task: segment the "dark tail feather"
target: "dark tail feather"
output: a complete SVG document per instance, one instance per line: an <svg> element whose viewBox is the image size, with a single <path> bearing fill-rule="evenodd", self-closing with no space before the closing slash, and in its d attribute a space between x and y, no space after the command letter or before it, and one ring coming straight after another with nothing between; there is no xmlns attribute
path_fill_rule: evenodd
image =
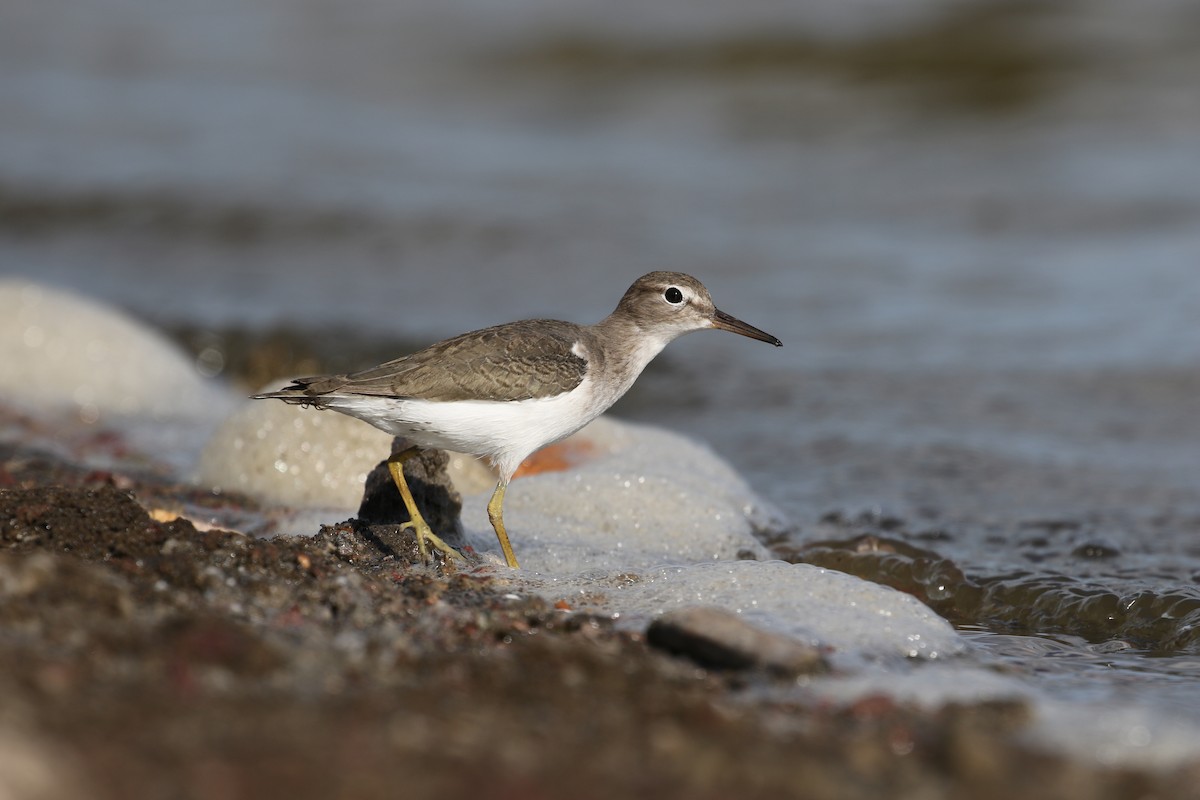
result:
<svg viewBox="0 0 1200 800"><path fill-rule="evenodd" d="M301 393L291 393L282 391L252 395L250 399L258 400L265 399L278 399L291 404L314 404L319 402L319 398L315 398Z"/></svg>
<svg viewBox="0 0 1200 800"><path fill-rule="evenodd" d="M323 376L319 377L296 379L289 385L279 390L253 395L250 399L277 399L294 404L314 404L319 405L323 396L342 384L338 379Z"/></svg>

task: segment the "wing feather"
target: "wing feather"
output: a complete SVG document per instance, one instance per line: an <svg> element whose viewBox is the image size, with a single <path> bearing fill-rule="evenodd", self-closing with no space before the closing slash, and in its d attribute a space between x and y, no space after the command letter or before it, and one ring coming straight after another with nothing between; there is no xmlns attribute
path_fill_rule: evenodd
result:
<svg viewBox="0 0 1200 800"><path fill-rule="evenodd" d="M318 402L323 395L347 395L388 396L446 401L486 398L512 401L553 396L571 390L581 383L587 371L587 360L573 351L580 338L580 328L572 323L550 320L538 320L511 323L461 335L435 344L423 350L357 373L299 379L282 391L266 395L296 402Z"/></svg>

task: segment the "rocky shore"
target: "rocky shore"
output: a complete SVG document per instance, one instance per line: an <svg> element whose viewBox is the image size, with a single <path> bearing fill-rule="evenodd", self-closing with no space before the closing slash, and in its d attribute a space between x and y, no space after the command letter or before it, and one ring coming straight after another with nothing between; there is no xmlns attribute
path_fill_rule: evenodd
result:
<svg viewBox="0 0 1200 800"><path fill-rule="evenodd" d="M0 725L0 795L13 798L460 797L861 797L1100 798L1197 796L1196 768L1163 772L1110 768L1049 753L1021 738L1030 713L1022 703L951 704L924 711L881 693L843 706L803 699L808 672L824 669L818 652L804 668L782 672L752 657L714 662L703 644L616 628L611 620L515 591L501 571L423 566L410 535L396 526L350 519L311 536L256 539L221 529L201 530L161 509L199 502L232 510L251 501L133 473L95 471L34 449L8 445L0 463L0 660L0 689L7 701Z"/></svg>

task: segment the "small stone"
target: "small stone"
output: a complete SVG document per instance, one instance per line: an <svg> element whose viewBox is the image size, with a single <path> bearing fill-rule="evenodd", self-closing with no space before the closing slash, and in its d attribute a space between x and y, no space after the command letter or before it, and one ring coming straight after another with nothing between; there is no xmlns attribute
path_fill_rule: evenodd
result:
<svg viewBox="0 0 1200 800"><path fill-rule="evenodd" d="M448 544L456 545L461 542L461 521L462 497L454 487L447 471L449 457L446 452L438 450L424 450L404 463L404 475L417 507L433 531ZM369 474L365 483L363 498L357 513L358 519L369 524L398 524L409 521L410 517L391 475L386 460L379 463ZM401 452L412 445L398 436L393 442L392 454Z"/></svg>
<svg viewBox="0 0 1200 800"><path fill-rule="evenodd" d="M737 614L718 607L698 606L667 612L652 622L647 631L647 640L650 645L690 658L705 667L734 670L761 669L787 677L828 671L828 664L817 648L786 636L769 632L756 627Z"/></svg>

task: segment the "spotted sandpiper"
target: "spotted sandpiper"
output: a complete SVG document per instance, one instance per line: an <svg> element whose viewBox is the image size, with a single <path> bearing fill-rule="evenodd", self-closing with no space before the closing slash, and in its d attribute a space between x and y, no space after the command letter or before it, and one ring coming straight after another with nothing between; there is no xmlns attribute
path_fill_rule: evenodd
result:
<svg viewBox="0 0 1200 800"><path fill-rule="evenodd" d="M673 339L692 331L715 327L782 347L779 339L716 309L707 289L695 278L683 273L658 271L644 275L633 283L610 316L592 326L543 319L514 322L460 335L379 366L352 374L301 378L279 391L256 395L255 399L277 398L292 404L329 408L358 418L415 445L390 457L387 465L408 511L422 557L428 558L427 542L453 559L462 556L435 535L420 515L404 478L403 463L423 448L439 448L490 459L500 479L486 508L508 566L519 567L503 523L502 508L506 487L522 461L536 451L581 429L620 399L651 360Z"/></svg>

